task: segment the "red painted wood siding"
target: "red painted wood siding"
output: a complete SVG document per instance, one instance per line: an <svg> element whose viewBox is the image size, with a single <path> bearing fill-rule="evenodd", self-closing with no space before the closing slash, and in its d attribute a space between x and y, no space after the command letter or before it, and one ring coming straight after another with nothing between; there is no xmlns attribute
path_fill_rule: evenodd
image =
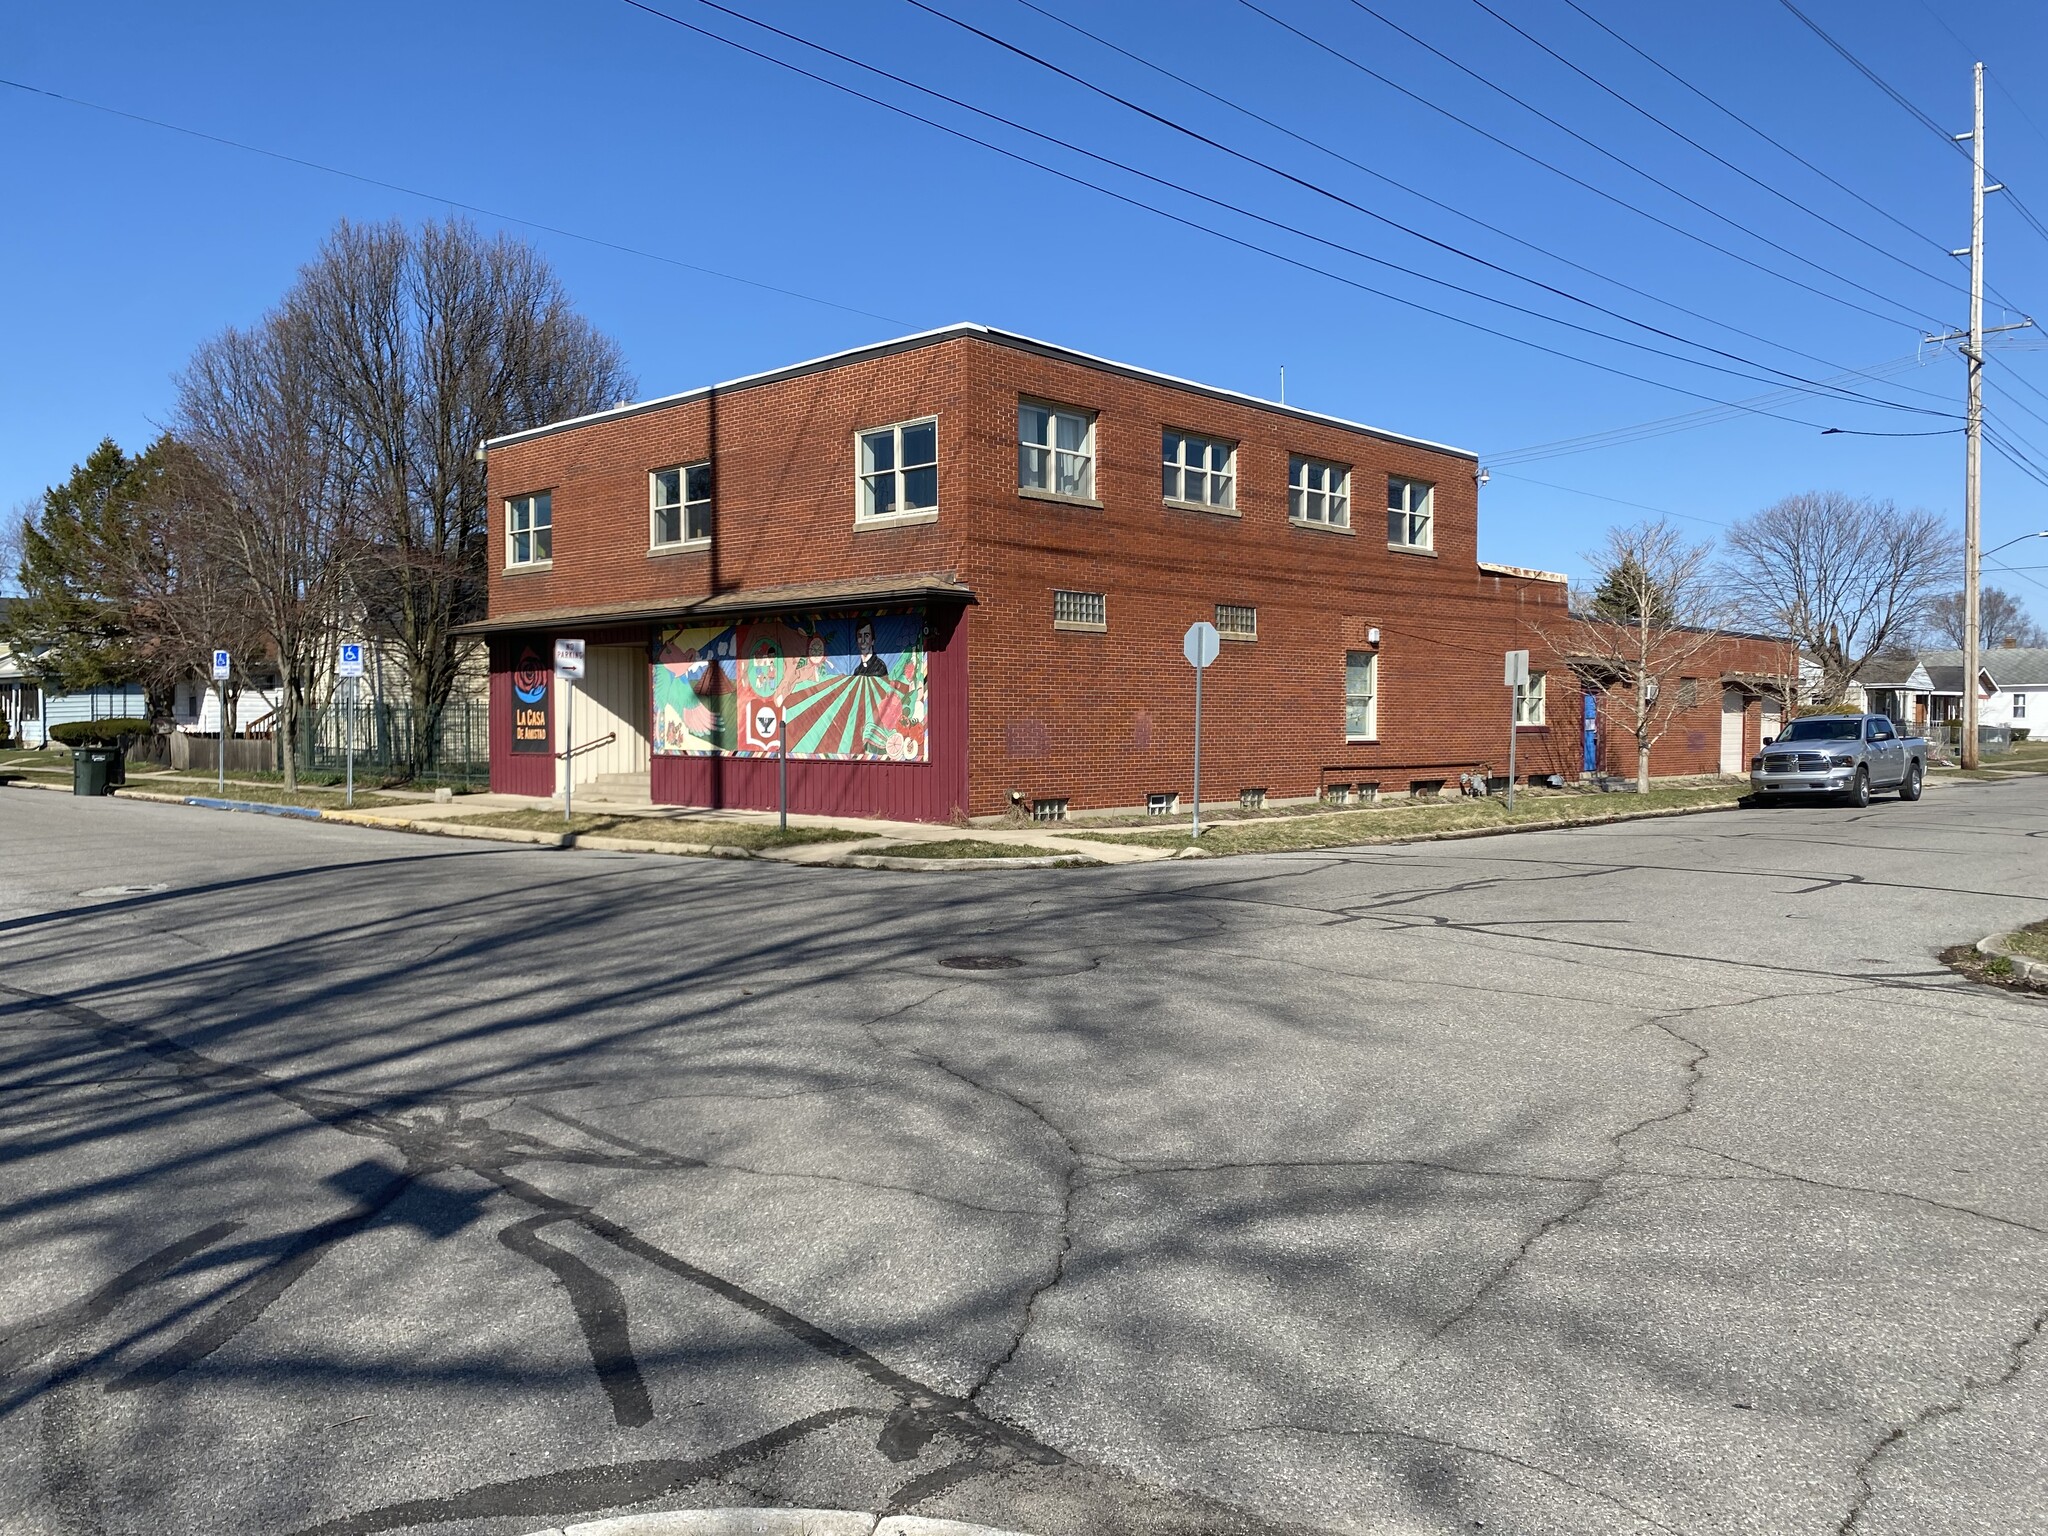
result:
<svg viewBox="0 0 2048 1536"><path fill-rule="evenodd" d="M514 635L491 638L489 645L490 752L491 756L490 788L493 792L525 795L552 796L555 785L555 766L552 754L511 752L513 720L512 675L522 648L531 643L546 657L551 656L552 640L548 635ZM551 709L560 701L551 697Z"/></svg>

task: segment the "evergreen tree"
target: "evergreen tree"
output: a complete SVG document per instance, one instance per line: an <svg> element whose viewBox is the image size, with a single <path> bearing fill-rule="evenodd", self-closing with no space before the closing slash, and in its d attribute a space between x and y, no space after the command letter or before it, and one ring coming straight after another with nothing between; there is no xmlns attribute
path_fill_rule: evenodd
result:
<svg viewBox="0 0 2048 1536"><path fill-rule="evenodd" d="M49 488L21 532L22 557L16 579L22 594L7 614L6 637L48 689L69 691L124 684L136 680L142 647L123 599L123 574L146 534L144 504L157 471L155 449L137 457L125 454L111 438L103 440L62 485Z"/></svg>
<svg viewBox="0 0 2048 1536"><path fill-rule="evenodd" d="M1612 623L1636 625L1647 616L1653 625L1663 627L1675 622L1675 606L1671 594L1652 577L1633 554L1625 554L1604 572L1589 605L1592 616Z"/></svg>

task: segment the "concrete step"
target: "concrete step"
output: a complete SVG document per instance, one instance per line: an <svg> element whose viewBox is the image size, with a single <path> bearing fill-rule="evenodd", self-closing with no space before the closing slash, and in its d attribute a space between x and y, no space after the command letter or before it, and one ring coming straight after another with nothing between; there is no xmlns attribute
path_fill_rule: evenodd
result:
<svg viewBox="0 0 2048 1536"><path fill-rule="evenodd" d="M578 791L593 799L621 805L652 805L649 773L635 773L604 773L578 784Z"/></svg>

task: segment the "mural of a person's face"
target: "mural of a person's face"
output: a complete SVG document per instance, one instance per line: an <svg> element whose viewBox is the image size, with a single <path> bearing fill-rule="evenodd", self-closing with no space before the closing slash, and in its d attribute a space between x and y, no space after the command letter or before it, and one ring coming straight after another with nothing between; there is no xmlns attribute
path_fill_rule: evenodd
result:
<svg viewBox="0 0 2048 1536"><path fill-rule="evenodd" d="M863 659L873 656L875 652L873 627L869 624L863 623L857 626L855 637L858 650Z"/></svg>

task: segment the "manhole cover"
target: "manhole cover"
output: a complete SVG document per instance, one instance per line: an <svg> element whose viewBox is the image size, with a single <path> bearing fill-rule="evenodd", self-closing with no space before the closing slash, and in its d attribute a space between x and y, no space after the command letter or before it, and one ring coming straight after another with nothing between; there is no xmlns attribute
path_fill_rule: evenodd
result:
<svg viewBox="0 0 2048 1536"><path fill-rule="evenodd" d="M157 893L169 889L166 883L146 884L113 885L86 889L78 893L83 898L104 898L134 896Z"/></svg>
<svg viewBox="0 0 2048 1536"><path fill-rule="evenodd" d="M957 955L942 958L939 963L944 967L961 970L976 971L1000 970L1021 967L1024 962L1017 957L1008 955Z"/></svg>

